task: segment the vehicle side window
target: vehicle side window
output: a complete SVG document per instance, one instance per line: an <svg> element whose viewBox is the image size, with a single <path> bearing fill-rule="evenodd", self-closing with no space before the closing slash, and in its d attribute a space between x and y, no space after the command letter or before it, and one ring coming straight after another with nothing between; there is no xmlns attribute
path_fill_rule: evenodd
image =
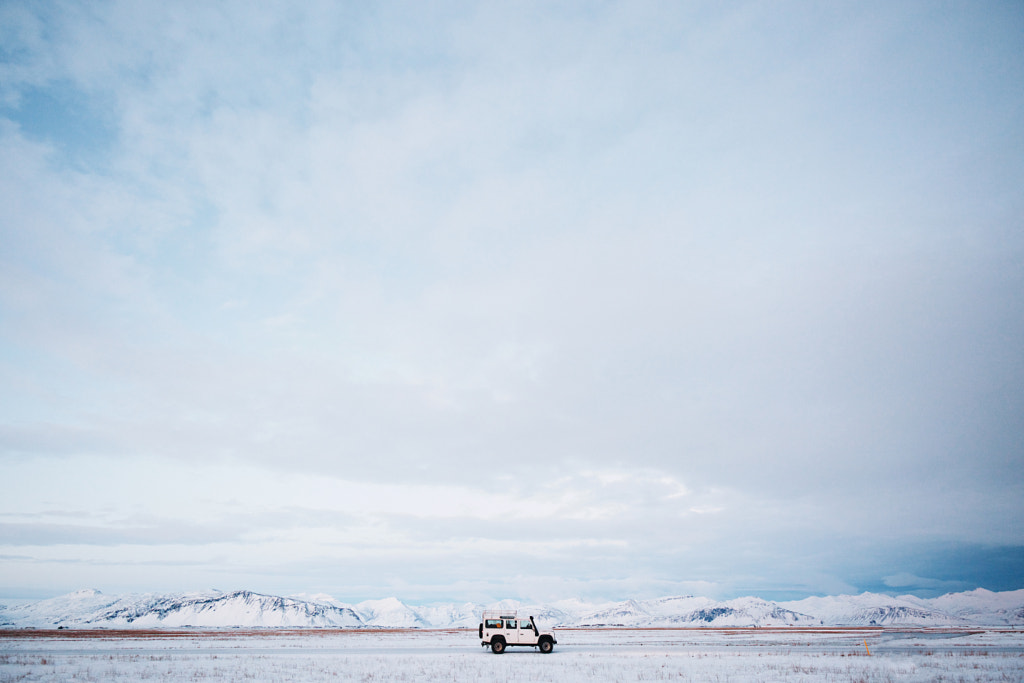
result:
<svg viewBox="0 0 1024 683"><path fill-rule="evenodd" d="M500 629L502 626L502 621L499 619L489 619L485 621L485 628L492 629Z"/></svg>
<svg viewBox="0 0 1024 683"><path fill-rule="evenodd" d="M506 628L509 629L516 629L516 620L506 620Z"/></svg>

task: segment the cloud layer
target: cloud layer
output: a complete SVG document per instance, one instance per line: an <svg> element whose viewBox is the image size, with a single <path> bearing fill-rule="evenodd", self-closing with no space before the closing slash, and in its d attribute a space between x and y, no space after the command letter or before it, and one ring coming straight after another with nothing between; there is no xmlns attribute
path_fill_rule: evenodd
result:
<svg viewBox="0 0 1024 683"><path fill-rule="evenodd" d="M560 591L615 598L672 592L783 597L864 589L1017 588L1023 572L1024 269L1021 10L1000 2L953 9L912 4L673 6L659 3L532 5L282 4L13 3L0 7L0 471L0 585L9 592L60 591L86 583L110 590L244 586L272 592L325 590L346 597L559 597Z"/></svg>

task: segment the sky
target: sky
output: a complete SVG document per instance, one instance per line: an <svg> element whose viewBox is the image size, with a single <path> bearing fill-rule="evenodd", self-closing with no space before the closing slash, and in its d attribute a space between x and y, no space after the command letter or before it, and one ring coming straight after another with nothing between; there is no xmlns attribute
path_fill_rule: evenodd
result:
<svg viewBox="0 0 1024 683"><path fill-rule="evenodd" d="M248 589L281 595L325 592L341 600L629 599L683 594L778 599L868 591L929 596L965 589L1024 589L1024 5L1018 2L232 2L6 2L0 11L0 596L47 597L86 587L112 593Z"/></svg>

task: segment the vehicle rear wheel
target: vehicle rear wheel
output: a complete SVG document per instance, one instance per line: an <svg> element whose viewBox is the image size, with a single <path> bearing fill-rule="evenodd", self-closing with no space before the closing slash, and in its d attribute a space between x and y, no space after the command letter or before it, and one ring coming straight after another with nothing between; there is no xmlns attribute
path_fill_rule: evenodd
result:
<svg viewBox="0 0 1024 683"><path fill-rule="evenodd" d="M540 640L539 647L540 652L545 654L550 653L553 649L553 644L549 639Z"/></svg>
<svg viewBox="0 0 1024 683"><path fill-rule="evenodd" d="M492 641L491 646L492 652L495 654L502 654L505 650L505 643L500 640Z"/></svg>

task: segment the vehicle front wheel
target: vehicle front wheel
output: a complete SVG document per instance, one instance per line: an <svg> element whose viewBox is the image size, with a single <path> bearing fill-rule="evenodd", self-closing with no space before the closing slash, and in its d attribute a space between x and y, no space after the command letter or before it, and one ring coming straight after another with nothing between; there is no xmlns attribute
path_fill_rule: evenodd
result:
<svg viewBox="0 0 1024 683"><path fill-rule="evenodd" d="M539 642L539 648L540 652L545 654L550 653L553 649L553 643L549 640L546 639Z"/></svg>
<svg viewBox="0 0 1024 683"><path fill-rule="evenodd" d="M498 640L494 640L496 641L492 641L491 646L492 652L495 654L502 654L505 650L505 642Z"/></svg>

